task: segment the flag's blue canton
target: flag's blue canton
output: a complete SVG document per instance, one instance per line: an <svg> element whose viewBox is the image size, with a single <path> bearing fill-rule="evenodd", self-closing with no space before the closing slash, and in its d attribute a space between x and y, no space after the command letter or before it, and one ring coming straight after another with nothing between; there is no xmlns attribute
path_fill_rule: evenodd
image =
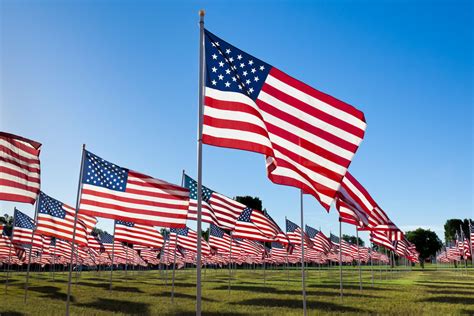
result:
<svg viewBox="0 0 474 316"><path fill-rule="evenodd" d="M120 220L116 220L116 224L130 227L134 227L134 223L132 222L128 222Z"/></svg>
<svg viewBox="0 0 474 316"><path fill-rule="evenodd" d="M254 100L256 100L272 66L242 51L219 38L213 34L206 30L205 32L206 64L207 71L206 78L206 86L215 89L225 91L239 92L246 95Z"/></svg>
<svg viewBox="0 0 474 316"><path fill-rule="evenodd" d="M117 191L125 191L128 177L128 169L122 168L103 159L87 151L86 152L86 158L84 164L82 179L82 183L98 186Z"/></svg>
<svg viewBox="0 0 474 316"><path fill-rule="evenodd" d="M172 228L169 230L173 233L178 234L176 235L188 236L188 231L189 231L188 227L184 227L186 228Z"/></svg>
<svg viewBox="0 0 474 316"><path fill-rule="evenodd" d="M185 186L189 191L189 198L195 200L197 200L197 181L186 175L185 176ZM213 193L213 191L208 188L204 186L202 186L202 198L205 202L209 202L209 200L211 197Z"/></svg>
<svg viewBox="0 0 474 316"><path fill-rule="evenodd" d="M314 228L310 226L306 225L305 228L307 234L310 238L314 238L318 233L319 231Z"/></svg>
<svg viewBox="0 0 474 316"><path fill-rule="evenodd" d="M283 245L278 242L272 242L271 245L272 249L273 248L283 249L284 248Z"/></svg>
<svg viewBox="0 0 474 316"><path fill-rule="evenodd" d="M330 236L330 241L334 243L338 243L340 242L339 237L336 236L331 233Z"/></svg>
<svg viewBox="0 0 474 316"><path fill-rule="evenodd" d="M14 215L14 226L17 227L29 229L35 229L34 220L27 215L18 210L15 210Z"/></svg>
<svg viewBox="0 0 474 316"><path fill-rule="evenodd" d="M112 244L114 241L114 236L109 234L105 232L105 233L100 234L100 242L103 243Z"/></svg>
<svg viewBox="0 0 474 316"><path fill-rule="evenodd" d="M52 216L64 219L66 215L66 211L63 208L63 203L49 196L42 192L40 192L39 197L39 207L38 209L39 213L48 214Z"/></svg>
<svg viewBox="0 0 474 316"><path fill-rule="evenodd" d="M299 226L292 222L293 221L287 220L286 221L286 231L289 232L295 232L299 227Z"/></svg>
<svg viewBox="0 0 474 316"><path fill-rule="evenodd" d="M241 214L237 220L238 221L247 222L251 222L251 219L252 209L247 207L247 208L244 209Z"/></svg>
<svg viewBox="0 0 474 316"><path fill-rule="evenodd" d="M224 234L225 234L224 230L220 229L220 228L212 223L211 222L210 229L210 234L219 238L223 238Z"/></svg>

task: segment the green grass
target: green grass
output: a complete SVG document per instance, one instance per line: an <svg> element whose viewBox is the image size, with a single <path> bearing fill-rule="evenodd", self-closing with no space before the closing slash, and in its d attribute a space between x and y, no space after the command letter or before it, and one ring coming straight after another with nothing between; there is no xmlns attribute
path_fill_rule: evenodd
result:
<svg viewBox="0 0 474 316"><path fill-rule="evenodd" d="M371 283L371 272L368 268L363 271L363 290L359 291L357 270L350 267L344 270L344 299L339 298L339 273L337 269L325 270L309 269L307 279L307 298L309 315L348 314L433 315L474 314L474 270L469 270L467 277L464 272L448 270L437 271L433 269L398 272L374 271L374 287ZM126 279L123 271L114 272L113 292L108 290L109 272L82 272L77 285L72 285L73 302L71 308L71 315L124 315L128 314L151 315L193 315L195 306L195 269L176 271L176 291L174 303L171 302L171 271L167 275L158 271L139 271L129 272ZM300 270L291 269L289 283L286 270L267 270L265 284L263 270L236 270L232 276L232 289L228 293L228 269L213 270L209 269L203 272L203 315L302 315ZM25 273L13 273L7 294L0 287L0 315L64 315L67 284L67 274L56 273L54 282L49 272L32 274L30 280L30 289L27 304L23 303ZM6 281L0 280L3 287Z"/></svg>

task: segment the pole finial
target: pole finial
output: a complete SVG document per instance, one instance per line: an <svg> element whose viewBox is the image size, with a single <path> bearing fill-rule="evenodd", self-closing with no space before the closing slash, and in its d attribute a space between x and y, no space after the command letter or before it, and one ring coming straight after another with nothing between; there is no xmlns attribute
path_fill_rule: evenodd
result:
<svg viewBox="0 0 474 316"><path fill-rule="evenodd" d="M205 10L201 9L200 11L199 9L199 15L200 17L204 17L205 15Z"/></svg>

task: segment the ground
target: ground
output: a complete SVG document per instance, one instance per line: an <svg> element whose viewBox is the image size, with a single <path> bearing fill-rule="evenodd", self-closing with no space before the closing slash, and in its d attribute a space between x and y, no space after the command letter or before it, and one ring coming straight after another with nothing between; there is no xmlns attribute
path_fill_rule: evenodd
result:
<svg viewBox="0 0 474 316"><path fill-rule="evenodd" d="M434 266L425 270L416 269L412 271L388 272L384 269L374 271L374 286L370 269L365 269L363 273L363 291L359 290L357 269L350 267L344 270L344 298L339 297L339 271L335 268L328 270L309 269L307 277L307 302L309 315L346 314L437 315L474 314L474 270L436 270ZM157 271L129 271L126 277L124 271L114 272L113 291L108 291L110 272L82 272L78 277L78 283L72 285L72 295L71 315L193 315L195 307L195 269L176 271L175 298L171 301L171 271L164 273ZM228 269L208 269L203 272L203 315L302 315L300 270L294 269L287 274L287 270L266 270L264 279L264 270L233 270L230 293L228 289ZM67 284L67 274L56 273L54 281L50 272L31 273L27 304L24 303L24 288L25 274L15 272L9 281L7 294L0 288L0 315L64 315ZM5 288L5 279L1 283Z"/></svg>

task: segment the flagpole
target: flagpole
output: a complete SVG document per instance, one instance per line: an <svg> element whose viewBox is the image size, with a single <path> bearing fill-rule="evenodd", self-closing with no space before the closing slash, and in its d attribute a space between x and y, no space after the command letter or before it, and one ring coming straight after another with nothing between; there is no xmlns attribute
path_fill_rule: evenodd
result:
<svg viewBox="0 0 474 316"><path fill-rule="evenodd" d="M202 206L202 145L203 123L203 112L204 90L205 74L204 70L205 66L204 45L204 21L205 11L200 9L199 13L200 19L199 23L200 29L200 33L199 48L200 52L199 73L199 83L198 90L199 99L198 138L197 169L198 173L197 196L197 246L196 269L196 316L201 316L201 234L202 226L201 228Z"/></svg>
<svg viewBox="0 0 474 316"><path fill-rule="evenodd" d="M232 231L230 231L230 246L229 261L229 265L228 263L229 268L229 272L228 289L228 293L230 296L231 286L231 273L232 255L232 242L233 244L232 237Z"/></svg>
<svg viewBox="0 0 474 316"><path fill-rule="evenodd" d="M27 299L28 289L29 283L29 279L31 260L33 244L34 234L37 225L36 223L37 219L38 205L38 201L39 193L36 199L35 205L34 224L35 226L32 230L31 238L31 242L29 251L28 260L27 270L25 286L24 291L24 303L26 303Z"/></svg>
<svg viewBox="0 0 474 316"><path fill-rule="evenodd" d="M72 271L72 265L74 250L74 244L76 236L76 231L78 214L80 203L80 198L82 187L82 179L83 167L85 155L85 149L86 145L83 144L81 161L80 168L80 172L77 192L76 203L75 216L73 228L73 232L71 249L70 256L70 262L68 278L67 298L66 307L66 316L69 316L70 304L71 289Z"/></svg>
<svg viewBox="0 0 474 316"><path fill-rule="evenodd" d="M6 295L8 290L9 277L9 273L11 265L11 257L12 243L12 239L10 239L9 245L9 249L8 264L6 272L5 292ZM13 231L12 234L13 236Z"/></svg>
<svg viewBox="0 0 474 316"><path fill-rule="evenodd" d="M114 268L114 264L115 240L115 234L116 224L116 220L114 220L114 225L112 243L112 250L111 267L110 277L109 286L109 291L113 290L112 289L113 272Z"/></svg>
<svg viewBox="0 0 474 316"><path fill-rule="evenodd" d="M372 284L372 288L374 285L374 278L373 261L373 245L370 250L370 258L371 270Z"/></svg>
<svg viewBox="0 0 474 316"><path fill-rule="evenodd" d="M342 223L343 222L339 221L339 261L340 279L340 294L341 300L343 297L343 293L342 268L342 247Z"/></svg>
<svg viewBox="0 0 474 316"><path fill-rule="evenodd" d="M303 306L303 314L306 316L307 312L306 303L306 299L305 278L305 274L304 253L304 240L303 221L304 217L303 213L304 209L303 202L303 192L301 188L300 191L300 221L301 225L300 229L301 235L301 262L302 268L301 266L302 280L302 284Z"/></svg>
<svg viewBox="0 0 474 316"><path fill-rule="evenodd" d="M174 260L173 263L172 281L172 285L171 298L172 304L174 301L174 297L175 279L176 259L177 255L177 249L178 233L176 233L175 242Z"/></svg>
<svg viewBox="0 0 474 316"><path fill-rule="evenodd" d="M359 241L358 230L356 225L356 236L358 252L358 259L359 277L359 287L361 291L362 289L362 284L361 267L361 260L360 256Z"/></svg>

